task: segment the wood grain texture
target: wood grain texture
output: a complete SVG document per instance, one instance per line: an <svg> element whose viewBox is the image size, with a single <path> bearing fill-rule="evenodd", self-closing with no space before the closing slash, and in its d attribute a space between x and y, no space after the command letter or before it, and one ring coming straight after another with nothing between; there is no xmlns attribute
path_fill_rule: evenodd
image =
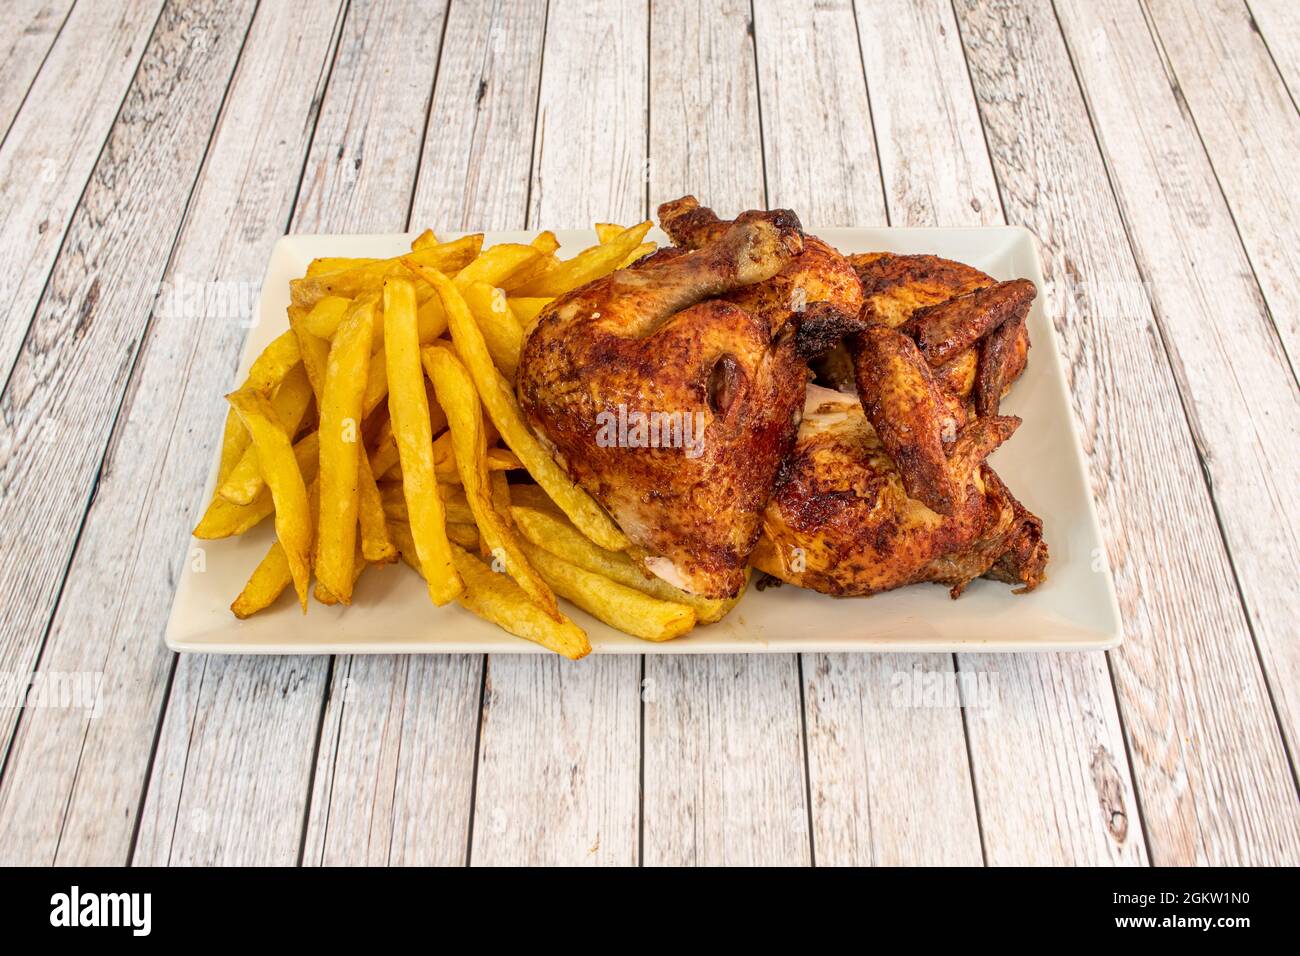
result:
<svg viewBox="0 0 1300 956"><path fill-rule="evenodd" d="M909 655L884 661L861 655L805 655L803 663L811 817L816 863L833 865L891 860L901 862L979 862L980 843L960 716L955 708L910 713L907 720L864 719L861 706L884 670L951 667L951 658L943 655ZM825 5L762 4L755 7L755 31L768 189L771 205L793 207L806 224L875 224L887 221L853 8L845 3ZM883 826L884 819L924 820L947 836L942 855L923 828ZM894 787L892 780L943 779L950 785L939 787ZM893 777L863 771L880 768L893 761ZM808 108L810 104L836 104L836 109ZM808 143L818 143L815 163Z"/></svg>
<svg viewBox="0 0 1300 956"><path fill-rule="evenodd" d="M533 175L529 206L529 225L548 229L590 228L594 221L634 220L644 215L646 198L647 46L648 0L631 0L614 6L594 0L551 0L549 5L534 149Z"/></svg>
<svg viewBox="0 0 1300 956"><path fill-rule="evenodd" d="M177 550L197 516L213 447L225 417L217 397L232 384L234 359L246 330L246 315L161 307L153 321L107 453L43 653L41 670L58 673L103 672L104 714L95 720L61 709L28 711L14 742L0 794L0 847L27 862L121 863L127 860L152 746L174 660L161 641L178 575L202 572L201 553L182 555ZM288 217L312 127L306 123L333 45L338 7L301 2L263 6L255 19L164 282L170 289L226 288L237 305L241 289L251 303L271 248Z"/></svg>
<svg viewBox="0 0 1300 956"><path fill-rule="evenodd" d="M639 694L640 664L638 657L590 657L578 663L532 656L489 658L481 724L471 864L635 864L638 859ZM646 101L646 6L638 2L620 5L558 0L549 5L538 105L528 226L549 228L590 227L594 220L638 221L645 213Z"/></svg>
<svg viewBox="0 0 1300 956"><path fill-rule="evenodd" d="M0 400L0 591L7 597L0 609L0 671L25 674L32 670L65 576L153 301L252 14L252 6L207 4L165 11L69 227L65 253L58 259ZM19 712L6 708L0 738L8 742Z"/></svg>
<svg viewBox="0 0 1300 956"><path fill-rule="evenodd" d="M436 67L444 6L395 3L350 6L319 112L291 229L297 232L401 231L405 226ZM297 862L313 789L319 722L328 727L339 715L325 712L330 666L327 658L298 658L293 682L283 681L283 660L243 658L230 679L249 689L247 699L215 694L185 698L196 710L186 719L172 718L179 702L173 698L160 739L159 756L203 750L211 777L229 776L221 804L210 808L219 823L203 817L204 829L191 828L191 817L181 812L170 837L173 859L201 859L216 856L231 862L287 864ZM167 827L169 808L182 805L191 784L154 774L145 819L152 826L155 812ZM185 655L178 664L176 685L206 684L188 671L205 667L205 659ZM337 707L346 695L338 684L351 672L349 663L334 672L329 698ZM260 700L281 686L289 688L282 702ZM267 720L266 713L278 705L290 715L284 720ZM243 832L226 826L226 814L247 821ZM186 778L202 789L206 780L187 771ZM212 838L230 832L231 840L217 847Z"/></svg>
<svg viewBox="0 0 1300 956"><path fill-rule="evenodd" d="M1252 29L1249 11L1236 0L1218 0L1194 5L1148 0L1148 16L1172 86L1175 105L1188 117L1209 158L1214 179L1226 198L1233 221L1293 369L1300 364L1300 293L1293 278L1300 272L1300 225L1289 212L1300 206L1300 188L1295 181L1295 157L1300 154L1300 117L1259 33Z"/></svg>
<svg viewBox="0 0 1300 956"><path fill-rule="evenodd" d="M0 377L10 374L78 204L142 56L147 41L158 20L162 0L135 0L122 4L81 4L74 10L29 91L0 148L0 195L6 213L0 221Z"/></svg>
<svg viewBox="0 0 1300 956"><path fill-rule="evenodd" d="M475 655L432 655L415 657L361 656L339 659L321 740L303 862L309 865L462 865L466 858L483 658Z"/></svg>
<svg viewBox="0 0 1300 956"><path fill-rule="evenodd" d="M1251 16L1252 29L1257 31L1267 46L1271 56L1289 91L1293 105L1300 96L1300 9L1290 0L1246 0L1246 7Z"/></svg>
<svg viewBox="0 0 1300 956"><path fill-rule="evenodd" d="M985 860L992 864L1049 864L1088 865L1143 862L1144 850L1110 676L1103 655L956 655L953 681L959 691L979 808ZM946 2L901 2L862 4L857 19L892 225L977 226L1005 221L951 5ZM995 701L971 700L966 690L986 686Z"/></svg>
<svg viewBox="0 0 1300 956"><path fill-rule="evenodd" d="M475 866L518 865L635 865L638 858L639 658L628 655L600 657L573 664L555 656L495 656L489 657L480 734L479 764L470 861Z"/></svg>
<svg viewBox="0 0 1300 956"><path fill-rule="evenodd" d="M14 0L6 6L5 15L13 30L0 46L0 143L7 131L26 97L73 5L73 0Z"/></svg>
<svg viewBox="0 0 1300 956"><path fill-rule="evenodd" d="M412 227L457 230L521 229L526 216L547 4L533 0L476 0L451 6L438 82L434 95L412 211Z"/></svg>
<svg viewBox="0 0 1300 956"><path fill-rule="evenodd" d="M875 226L887 223L867 95L851 0L796 0L792 2L754 0L758 85L760 91L769 206L796 210L804 223L822 226Z"/></svg>
<svg viewBox="0 0 1300 956"><path fill-rule="evenodd" d="M1173 362L1181 394L1210 486L1281 728L1294 753L1300 742L1300 642L1296 642L1296 610L1300 605L1300 505L1293 493L1300 466L1300 389L1261 295L1232 217L1187 111L1171 88L1151 33L1143 33L1143 12L1111 1L1092 5L1061 4L1059 14L1135 251L1139 270L1149 283L1156 317ZM1269 189L1266 180L1231 190ZM1283 327L1298 328L1294 318L1282 319ZM1300 823L1300 803L1290 817ZM1292 140L1300 143L1299 119Z"/></svg>
<svg viewBox="0 0 1300 956"><path fill-rule="evenodd" d="M306 841L305 862L332 865L353 862L431 864L464 863L467 856L484 657L440 655L421 657L339 659L326 712ZM411 212L411 228L478 228L484 220L506 229L524 226L544 25L544 5L489 2L451 5Z"/></svg>
<svg viewBox="0 0 1300 956"><path fill-rule="evenodd" d="M957 11L976 95L1009 220L1032 228L1042 243L1050 296L1048 300L1071 378L1076 416L1090 461L1094 495L1106 533L1125 629L1125 645L1110 656L1152 863L1235 863L1295 859L1297 817L1294 784L1267 695L1180 397L1177 376L1148 301L1090 124L1063 39L1047 4L961 3Z"/></svg>
<svg viewBox="0 0 1300 956"><path fill-rule="evenodd" d="M649 656L645 657L643 803L645 865L807 864L810 856L797 658L792 655ZM679 82L650 85L650 213L662 202L690 192L725 216L764 205L762 148L749 3L733 0L712 6L681 2L653 3L650 30L652 63L674 63Z"/></svg>
<svg viewBox="0 0 1300 956"><path fill-rule="evenodd" d="M883 655L806 654L804 674L813 831L817 866L918 865L968 866L982 864L979 822L963 734L963 714L948 700L929 706L906 695L906 682L944 680L935 676L955 673L950 655Z"/></svg>

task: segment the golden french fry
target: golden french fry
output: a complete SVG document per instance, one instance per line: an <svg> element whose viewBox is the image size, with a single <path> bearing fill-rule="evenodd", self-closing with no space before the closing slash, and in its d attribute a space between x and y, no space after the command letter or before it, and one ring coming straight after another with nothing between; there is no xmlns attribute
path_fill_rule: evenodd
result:
<svg viewBox="0 0 1300 956"><path fill-rule="evenodd" d="M531 329L543 308L554 301L554 297L508 297L507 304L520 323L522 329L526 332Z"/></svg>
<svg viewBox="0 0 1300 956"><path fill-rule="evenodd" d="M384 347L372 352L370 357L366 383L366 390L363 400L363 416L367 416L384 401L388 394L387 360Z"/></svg>
<svg viewBox="0 0 1300 956"><path fill-rule="evenodd" d="M249 617L273 603L292 581L292 575L286 554L278 540L273 542L267 553L259 563L243 589L231 605L231 611L241 620Z"/></svg>
<svg viewBox="0 0 1300 956"><path fill-rule="evenodd" d="M313 395L305 368L300 364L287 374L276 391L271 403L291 440L296 437L313 399ZM218 489L219 496L234 504L248 505L265 486L259 467L255 450L249 447Z"/></svg>
<svg viewBox="0 0 1300 956"><path fill-rule="evenodd" d="M291 306L287 309L290 326L297 339L303 364L318 407L323 393L329 350L329 342L307 331L304 322L307 312L300 307Z"/></svg>
<svg viewBox="0 0 1300 956"><path fill-rule="evenodd" d="M425 369L433 383L438 398L447 415L457 466L466 497L486 547L531 598L549 614L558 619L560 615L554 595L541 578L531 567L511 526L494 508L486 461L486 441L480 404L471 375L449 348L435 345L424 349L421 353Z"/></svg>
<svg viewBox="0 0 1300 956"><path fill-rule="evenodd" d="M510 290L521 296L558 296L616 270L638 246L652 224L647 221L625 230L609 242L588 248L526 286Z"/></svg>
<svg viewBox="0 0 1300 956"><path fill-rule="evenodd" d="M269 394L289 371L301 360L296 335L290 330L277 337L253 362L241 389L254 389ZM248 434L235 412L231 409L228 413L224 429L218 476L220 485L239 461L250 442Z"/></svg>
<svg viewBox="0 0 1300 956"><path fill-rule="evenodd" d="M690 631L696 624L696 612L686 605L657 599L571 563L536 545L528 544L525 549L529 560L554 591L606 624L644 640L659 642L675 639Z"/></svg>
<svg viewBox="0 0 1300 956"><path fill-rule="evenodd" d="M302 321L303 329L320 339L332 339L340 324L348 313L354 300L338 296L329 295L319 300L306 314Z"/></svg>
<svg viewBox="0 0 1300 956"><path fill-rule="evenodd" d="M310 573L310 557L313 535L312 523L306 486L289 439L270 402L263 393L251 389L231 393L227 398L248 430L275 507L275 521L277 537L285 552L301 606L305 613Z"/></svg>
<svg viewBox="0 0 1300 956"><path fill-rule="evenodd" d="M477 321L492 359L509 382L514 380L523 341L523 327L511 311L504 290L484 283L472 283L462 289L462 294L472 314Z"/></svg>
<svg viewBox="0 0 1300 956"><path fill-rule="evenodd" d="M454 598L464 587L453 562L445 527L446 519L435 477L430 416L421 366L414 288L409 279L393 278L384 283L384 302L386 369L389 389L389 411L402 469L404 494L420 565L425 571L431 598L439 607Z"/></svg>
<svg viewBox="0 0 1300 956"><path fill-rule="evenodd" d="M338 329L330 349L320 413L320 504L315 553L315 573L321 585L340 602L350 604L360 504L359 473L363 449L361 433L362 407L370 358L374 319L372 302L350 313Z"/></svg>
<svg viewBox="0 0 1300 956"><path fill-rule="evenodd" d="M505 443L519 458L536 481L543 487L582 531L603 547L623 551L628 545L628 540L590 496L572 482L528 428L512 390L493 363L483 336L458 290L446 276L413 263L407 264L432 285L443 302L456 350L470 372L482 401Z"/></svg>
<svg viewBox="0 0 1300 956"><path fill-rule="evenodd" d="M552 256L560 249L560 244L554 232L549 230L546 230L539 233L529 244L540 252L545 256Z"/></svg>
<svg viewBox="0 0 1300 956"><path fill-rule="evenodd" d="M358 459L359 518L361 553L363 560L374 563L390 563L396 559L397 551L388 535L382 500L367 457L363 452Z"/></svg>
<svg viewBox="0 0 1300 956"><path fill-rule="evenodd" d="M370 258L347 257L319 257L310 262L305 273L309 278L332 272L336 272L372 264L381 260Z"/></svg>
<svg viewBox="0 0 1300 956"><path fill-rule="evenodd" d="M242 534L258 524L274 512L274 505L270 490L265 487L249 505L235 505L216 494L192 534L201 539L218 539ZM295 458L306 482L310 484L316 478L319 450L318 433L313 431L298 441L294 447Z"/></svg>
<svg viewBox="0 0 1300 956"><path fill-rule="evenodd" d="M456 601L469 611L515 635L537 643L570 659L578 659L590 652L590 645L583 630L565 616L558 621L545 614L509 577L495 573L465 549L470 546L459 542L452 545L454 561L466 587ZM389 533L397 544L402 557L417 573L424 573L419 563L409 527L401 520L389 520ZM465 529L472 535L472 527L452 524L449 528Z"/></svg>
<svg viewBox="0 0 1300 956"><path fill-rule="evenodd" d="M352 299L368 292L377 292L388 277L402 274L401 257L380 260L354 268L290 281L291 304L310 308L328 295ZM456 272L472 261L481 250L483 238L480 233L448 242L430 246L405 254L426 266L444 271Z"/></svg>
<svg viewBox="0 0 1300 956"><path fill-rule="evenodd" d="M593 225L600 244L608 244L625 231L626 227L613 223L605 223L598 222Z"/></svg>
<svg viewBox="0 0 1300 956"><path fill-rule="evenodd" d="M632 265L637 261L655 251L657 244L653 242L643 242L634 249L620 264L618 268L626 268Z"/></svg>
<svg viewBox="0 0 1300 956"><path fill-rule="evenodd" d="M411 246L412 250L419 250L439 244L439 240L433 230L427 228L411 242Z"/></svg>
<svg viewBox="0 0 1300 956"><path fill-rule="evenodd" d="M726 599L710 599L687 593L646 572L624 552L613 552L600 548L579 533L551 503L542 504L536 500L537 486L515 485L510 488L515 502L511 510L515 525L528 541L578 567L600 575L662 601L673 602L692 607L700 624L714 623L725 616L739 601L740 595Z"/></svg>
<svg viewBox="0 0 1300 956"><path fill-rule="evenodd" d="M458 288L464 289L475 283L484 283L490 286L497 286L517 273L543 258L542 254L532 246L512 243L502 243L487 249L455 275L454 280Z"/></svg>

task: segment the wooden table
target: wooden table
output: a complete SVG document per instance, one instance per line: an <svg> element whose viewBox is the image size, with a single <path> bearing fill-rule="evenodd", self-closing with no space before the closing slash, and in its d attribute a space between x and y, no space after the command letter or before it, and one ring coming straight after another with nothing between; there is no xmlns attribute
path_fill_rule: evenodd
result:
<svg viewBox="0 0 1300 956"><path fill-rule="evenodd" d="M1038 2L680 0L407 3L324 0L12 0L0 52L0 365L0 670L10 682L102 674L102 712L54 706L0 707L0 861L37 863L1151 864L1300 862L1300 814L1294 756L1300 741L1300 283L1300 8L1286 0ZM282 233L586 226L593 220L636 221L686 191L723 210L786 205L815 225L1026 225L1039 237L1051 288L1043 290L1061 341L1123 613L1127 642L1108 655L612 657L569 664L553 657L175 657L161 639L245 332L242 323L153 306L158 289L256 290L272 245ZM939 699L933 706L891 707L890 686L913 672L992 679L997 702Z"/></svg>

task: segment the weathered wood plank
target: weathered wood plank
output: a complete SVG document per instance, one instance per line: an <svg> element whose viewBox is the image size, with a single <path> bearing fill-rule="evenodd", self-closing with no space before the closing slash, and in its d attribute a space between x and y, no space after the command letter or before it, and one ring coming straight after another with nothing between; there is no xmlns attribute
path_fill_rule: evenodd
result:
<svg viewBox="0 0 1300 956"><path fill-rule="evenodd" d="M0 143L28 93L72 7L74 0L15 0L7 6L6 15L8 21L14 29L4 48L0 50L0 132Z"/></svg>
<svg viewBox="0 0 1300 956"><path fill-rule="evenodd" d="M1251 28L1257 31L1265 43L1289 91L1293 104L1300 98L1300 9L1290 0L1245 0L1251 19Z"/></svg>
<svg viewBox="0 0 1300 956"><path fill-rule="evenodd" d="M861 65L851 0L799 0L795 2L755 1L754 8L757 60L769 205L773 208L795 208L804 223L822 226L873 226L887 223L871 123L871 111Z"/></svg>
<svg viewBox="0 0 1300 956"><path fill-rule="evenodd" d="M441 655L421 658L342 658L335 667L335 687L328 704L308 828L305 861L331 865L349 862L462 863L466 860L484 657ZM545 15L544 5L486 1L451 5L411 214L411 228L521 228L524 224Z"/></svg>
<svg viewBox="0 0 1300 956"><path fill-rule="evenodd" d="M791 655L649 657L645 657L644 701L643 834L645 865L806 864L810 857L797 659ZM691 192L724 215L765 205L753 38L748 0L728 0L719 4L654 3L650 28L652 63L675 62L675 83L650 83L650 191L652 215L659 203Z"/></svg>
<svg viewBox="0 0 1300 956"><path fill-rule="evenodd" d="M1213 179L1224 194L1247 255L1293 369L1300 365L1300 293L1293 278L1300 273L1300 191L1294 177L1295 157L1300 154L1300 117L1259 33L1252 29L1249 11L1237 0L1221 0L1191 5L1152 0L1147 3L1150 20L1165 60L1175 104L1183 115L1181 141L1193 145L1187 133L1195 133L1208 153Z"/></svg>
<svg viewBox="0 0 1300 956"><path fill-rule="evenodd" d="M1103 655L957 655L953 681L963 693L972 686L988 686L992 701L962 699L984 844L987 863L1088 865L1143 861L1144 854L1110 676ZM863 4L859 11L859 27L891 222L898 225L974 226L1005 221L951 5L946 2ZM1109 768L1105 774L1090 771L1095 764ZM1133 828L1115 824L1132 817Z"/></svg>
<svg viewBox="0 0 1300 956"><path fill-rule="evenodd" d="M150 310L150 303L161 278L252 14L252 4L228 6L213 3L166 10L69 227L65 254L59 258L0 400L0 591L7 597L0 607L0 672L30 674L60 592ZM3 714L2 739L8 744L20 712L8 707Z"/></svg>
<svg viewBox="0 0 1300 956"><path fill-rule="evenodd" d="M1075 407L1092 467L1094 494L1108 537L1127 640L1111 660L1152 862L1160 864L1203 862L1236 863L1294 860L1300 832L1294 786L1210 499L1205 492L1193 439L1179 395L1183 343L1170 342L1167 354L1116 204L1064 42L1048 4L960 3L957 10L976 94L1008 217L1033 229L1042 241L1055 321L1072 379ZM1114 82L1116 65L1095 42L1074 59L1081 73L1110 62L1110 95L1125 96L1137 78ZM1137 142L1147 133L1142 118L1129 113L1126 127L1101 136ZM1167 195L1155 189L1141 199L1152 215L1164 215L1150 197ZM1169 278L1151 287L1158 307ZM1144 92L1143 110L1153 109L1151 95ZM1197 318L1203 329L1220 321ZM1117 180L1135 171L1115 169Z"/></svg>
<svg viewBox="0 0 1300 956"><path fill-rule="evenodd" d="M1142 273L1149 282L1155 314L1171 357L1242 595L1281 730L1294 752L1300 741L1300 644L1296 640L1296 612L1300 599L1300 504L1292 493L1300 465L1300 388L1257 284L1219 182L1201 145L1193 122L1162 67L1156 42L1144 26L1142 10L1108 0L1086 7L1066 2L1058 11ZM1253 183L1232 185L1230 194L1269 189L1267 177ZM1279 319L1285 343L1300 326L1292 315ZM1290 142L1300 145L1300 118L1292 117ZM1297 208L1293 184L1290 200L1276 196L1290 214ZM1287 316L1300 297L1294 295L1274 314ZM1291 819L1300 822L1300 805L1294 805ZM1248 235L1267 228L1259 221ZM1290 849L1300 855L1300 841Z"/></svg>
<svg viewBox="0 0 1300 956"><path fill-rule="evenodd" d="M575 664L551 656L489 657L483 708L471 855L472 864L636 864L638 857L639 659L631 656L592 657ZM596 220L636 221L645 213L646 101L648 74L645 28L648 14L643 2L618 5L558 0L549 7L538 108L528 225L549 228L588 227Z"/></svg>
<svg viewBox="0 0 1300 956"><path fill-rule="evenodd" d="M122 863L127 855L154 732L171 665L160 638L174 586L176 542L184 539L206 474L205 456L194 456L192 442L217 434L223 417L211 398L229 384L230 368L207 359L242 340L245 316L178 313L157 316L107 460L42 660L43 671L104 671L105 716L87 723L70 713L31 711L15 744L3 795L6 846L50 859L59 845L59 860ZM285 130L297 132L309 105L334 18L281 7L281 16L266 12L250 35L250 53L235 82L199 188L164 287L179 291L228 284L253 295L271 242L279 235L298 180L302 147L281 157ZM213 42L197 27L170 40L181 45ZM277 58L286 49L315 60L315 65ZM275 85L284 80L306 87L294 98ZM261 229L262 244L249 241Z"/></svg>
<svg viewBox="0 0 1300 956"><path fill-rule="evenodd" d="M547 5L531 0L476 0L452 5L412 211L412 228L492 230L522 228L526 215Z"/></svg>
<svg viewBox="0 0 1300 956"><path fill-rule="evenodd" d="M207 691L211 678L188 673L205 667L205 659L185 656L177 667L177 686L202 685L203 693L171 701L160 738L158 765L185 767L184 776L154 774L145 811L145 823L167 835L137 849L137 862L159 862L152 854L154 846L171 846L169 859L282 864L297 862L313 786L318 721L338 722L344 687L331 687L332 714L324 713L329 666L326 658L300 658L291 664L275 659L242 659L236 664L220 663L218 691ZM445 4L388 3L350 6L320 111L291 228L300 232L384 232L404 229L437 65ZM248 689L245 697L220 692L227 684ZM196 801L206 808L198 820L186 809ZM351 675L347 667L333 671L336 682ZM262 699L284 687L283 701Z"/></svg>
<svg viewBox="0 0 1300 956"><path fill-rule="evenodd" d="M979 863L979 834L960 716L955 708L917 710L885 721L871 707L884 675L895 670L952 668L950 656L912 655L885 660L859 655L805 655L803 665L808 767L814 851L818 865L881 862ZM768 190L771 206L791 206L807 225L876 225L888 221L852 5L759 3L755 8L755 30ZM947 786L905 787L893 783L914 778L947 781ZM923 827L893 826L899 820L927 821ZM892 775L878 772L892 763Z"/></svg>
<svg viewBox="0 0 1300 956"><path fill-rule="evenodd" d="M0 220L0 376L9 376L80 199L145 49L145 43L158 20L162 0L134 0L119 5L80 4L73 12L26 96L24 107L16 114L0 149L0 194L6 214Z"/></svg>
<svg viewBox="0 0 1300 956"><path fill-rule="evenodd" d="M163 284L169 292L222 291L228 294L226 314L165 299L153 321L108 451L41 657L42 672L103 672L104 714L89 722L76 712L37 710L27 713L14 742L0 797L0 845L28 861L120 864L127 860L157 724L160 719L174 660L160 640L178 574L195 573L201 554L184 559L175 550L193 524L210 458L194 447L212 445L225 417L217 396L230 385L235 355L245 330L265 262L288 217L311 131L312 106L334 37L338 8L300 2L264 6L255 19Z"/></svg>

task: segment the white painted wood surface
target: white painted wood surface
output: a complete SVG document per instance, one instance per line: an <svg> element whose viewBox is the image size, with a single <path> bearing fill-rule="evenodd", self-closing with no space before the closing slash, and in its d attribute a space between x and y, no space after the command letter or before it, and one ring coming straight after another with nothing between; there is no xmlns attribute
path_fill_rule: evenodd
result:
<svg viewBox="0 0 1300 956"><path fill-rule="evenodd" d="M0 776L0 857L4 862L349 864L1006 863L1300 862L1300 817L1293 762L1300 677L1295 646L1297 515L1287 494L1297 472L1293 177L1299 32L1293 6L1264 0L1187 9L1161 0L1093 4L765 2L603 4L570 0L317 4L99 4L28 0L10 8L28 30L0 48L1 358L8 373L0 404L0 670L103 674L104 713L4 708ZM195 514L242 334L238 323L150 310L155 282L258 282L269 247L282 231L562 227L635 220L682 191L718 206L790 205L811 225L1024 223L1037 232L1125 620L1127 644L1109 656L874 656L599 658L576 665L542 657L174 658L160 644L175 578L194 566L174 554ZM914 669L995 676L996 697L937 707L900 707L894 689Z"/></svg>

